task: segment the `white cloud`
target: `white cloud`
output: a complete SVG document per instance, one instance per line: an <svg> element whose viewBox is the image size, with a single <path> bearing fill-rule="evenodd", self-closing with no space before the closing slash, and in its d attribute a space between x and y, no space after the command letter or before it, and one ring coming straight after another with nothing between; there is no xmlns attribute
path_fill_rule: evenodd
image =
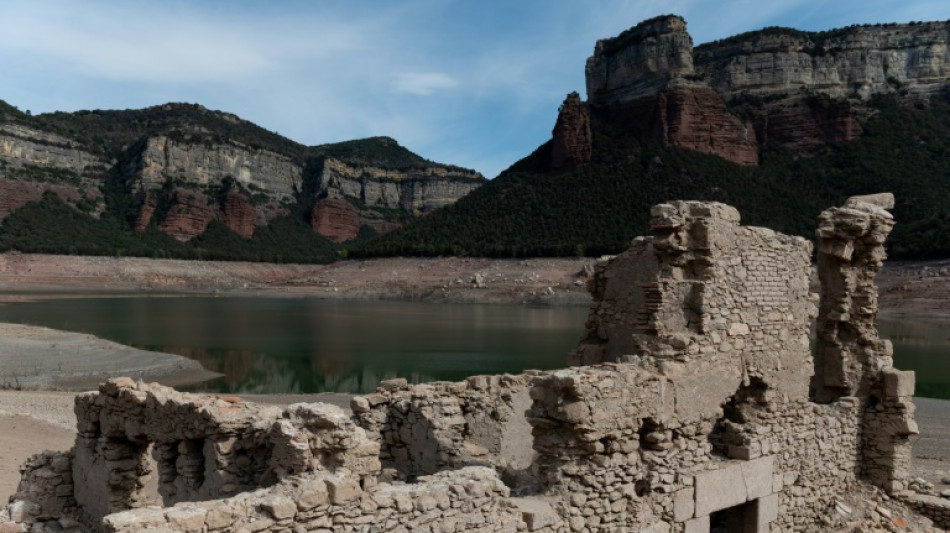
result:
<svg viewBox="0 0 950 533"><path fill-rule="evenodd" d="M427 96L443 90L450 89L459 85L458 81L448 75L441 73L429 72L431 73L405 73L397 75L394 88L395 92L423 96Z"/></svg>
<svg viewBox="0 0 950 533"><path fill-rule="evenodd" d="M246 80L272 71L293 60L321 58L362 46L364 32L359 23L347 23L337 20L294 20L272 15L259 18L202 11L196 6L159 6L134 2L97 5L91 8L82 3L54 2L19 3L8 11L0 21L0 52L30 56L58 70L90 78L99 78L115 82L155 84L197 84Z"/></svg>

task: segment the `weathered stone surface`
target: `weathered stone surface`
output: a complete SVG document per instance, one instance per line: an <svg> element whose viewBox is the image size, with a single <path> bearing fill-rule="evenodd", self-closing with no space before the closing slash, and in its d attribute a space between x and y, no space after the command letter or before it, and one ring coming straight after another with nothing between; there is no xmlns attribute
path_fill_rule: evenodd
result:
<svg viewBox="0 0 950 533"><path fill-rule="evenodd" d="M754 165L758 164L758 144L755 129L727 110L724 102L713 89L706 87L696 87L684 84L671 87L659 94L657 105L664 143L716 155L740 164Z"/></svg>
<svg viewBox="0 0 950 533"><path fill-rule="evenodd" d="M325 158L316 182L318 192L330 198L350 198L359 200L368 208L404 209L416 215L420 215L452 203L481 185L485 179L479 174L462 169L434 166L416 169L388 169L370 165L352 165L335 158Z"/></svg>
<svg viewBox="0 0 950 533"><path fill-rule="evenodd" d="M689 487L676 492L674 496L673 509L673 517L675 522L684 522L694 517L695 513L695 488Z"/></svg>
<svg viewBox="0 0 950 533"><path fill-rule="evenodd" d="M256 211L244 195L236 192L230 192L224 198L220 206L220 217L221 221L239 235L246 238L250 238L253 234L258 221L258 216Z"/></svg>
<svg viewBox="0 0 950 533"><path fill-rule="evenodd" d="M686 21L677 16L655 18L637 25L617 37L598 41L593 56L587 60L586 69L587 94L591 104L609 106L630 102L648 93L654 93L665 86L673 78L693 73L692 39L686 31Z"/></svg>
<svg viewBox="0 0 950 533"><path fill-rule="evenodd" d="M316 202L311 215L311 226L315 232L322 235L335 242L345 242L356 238L359 234L360 222L359 210L346 200L335 198L327 198Z"/></svg>
<svg viewBox="0 0 950 533"><path fill-rule="evenodd" d="M550 168L554 172L570 172L586 164L590 161L592 153L592 136L588 111L586 106L581 100L577 93L570 93L560 108L552 136Z"/></svg>
<svg viewBox="0 0 950 533"><path fill-rule="evenodd" d="M611 39L599 41L586 67L588 100L591 106L609 108L615 116L652 141L660 141L722 156L742 164L756 164L759 144L778 143L800 152L809 152L828 142L845 142L862 135L862 122L875 113L869 102L873 95L890 94L909 104L920 105L950 83L950 30L943 22L856 27L834 31L829 35L774 28L746 34L694 48L684 20L676 15L648 20ZM725 102L751 121L746 124L725 110Z"/></svg>
<svg viewBox="0 0 950 533"><path fill-rule="evenodd" d="M265 150L248 147L236 142L225 142L212 145L175 140L169 137L160 135L148 138L144 147L130 169L137 178L132 187L143 191L161 189L169 178L173 178L197 186L216 186L229 177L247 188L266 191L280 199L292 200L295 189L300 191L302 168L286 156Z"/></svg>
<svg viewBox="0 0 950 533"><path fill-rule="evenodd" d="M164 219L159 225L159 229L180 241L188 241L204 232L210 222L216 218L216 212L205 195L194 191L179 189L175 194L171 207Z"/></svg>
<svg viewBox="0 0 950 533"><path fill-rule="evenodd" d="M859 26L836 32L828 37L794 30L754 32L722 42L703 45L695 50L693 60L697 71L707 76L713 86L727 99L744 93L761 96L795 93L805 88L839 98L857 95L865 99L873 94L895 90L891 79L897 81L902 89L915 93L932 94L940 90L950 76L950 51L947 46L950 30L944 22L893 25Z"/></svg>
<svg viewBox="0 0 950 533"><path fill-rule="evenodd" d="M742 470L739 464L733 463L726 467L697 474L695 478L695 513L697 517L707 516L716 511L743 504L747 501L747 493Z"/></svg>

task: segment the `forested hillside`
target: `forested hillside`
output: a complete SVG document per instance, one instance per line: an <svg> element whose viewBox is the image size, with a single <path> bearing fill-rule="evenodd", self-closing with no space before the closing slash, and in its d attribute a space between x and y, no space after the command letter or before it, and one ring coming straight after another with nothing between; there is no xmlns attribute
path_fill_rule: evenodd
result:
<svg viewBox="0 0 950 533"><path fill-rule="evenodd" d="M898 223L888 244L892 258L950 257L950 102L946 95L935 97L927 108L899 106L894 98L880 95L871 102L878 114L866 123L862 137L851 141L827 144L811 156L796 155L779 145L764 145L759 166L746 166L684 148L640 141L634 131L603 113L592 111L593 152L590 164L570 173L550 175L547 168L550 142L456 204L349 252L355 256L464 254L506 257L616 253L624 249L633 237L648 233L649 206L671 199L717 200L738 207L745 224L760 225L811 238L819 212L851 195L890 191L898 198L894 213Z"/></svg>

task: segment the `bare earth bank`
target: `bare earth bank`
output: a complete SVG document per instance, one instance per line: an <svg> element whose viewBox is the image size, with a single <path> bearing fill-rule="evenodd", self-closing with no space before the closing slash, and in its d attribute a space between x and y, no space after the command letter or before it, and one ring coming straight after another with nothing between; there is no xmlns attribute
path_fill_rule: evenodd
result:
<svg viewBox="0 0 950 533"><path fill-rule="evenodd" d="M586 305L590 302L584 283L597 260L590 258L548 258L517 260L470 258L393 258L341 261L328 265L280 264L44 255L9 252L0 255L0 298L10 301L44 292L52 294L101 292L200 293L302 297L409 300L439 302ZM950 260L917 262L888 262L878 277L882 313L937 318L950 318Z"/></svg>

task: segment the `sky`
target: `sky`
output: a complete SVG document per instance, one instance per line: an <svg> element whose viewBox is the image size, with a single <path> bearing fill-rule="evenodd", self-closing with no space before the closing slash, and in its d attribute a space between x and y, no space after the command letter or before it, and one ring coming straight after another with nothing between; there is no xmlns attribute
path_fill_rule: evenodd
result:
<svg viewBox="0 0 950 533"><path fill-rule="evenodd" d="M694 45L774 25L815 31L862 23L950 20L950 3L946 0L289 0L122 0L0 0L0 99L34 114L53 111L141 108L168 102L189 102L232 113L300 143L312 145L380 135L390 136L427 159L476 169L490 179L549 139L560 103L571 90L585 96L584 65L598 39L611 37L647 18L671 12L685 17Z"/></svg>

